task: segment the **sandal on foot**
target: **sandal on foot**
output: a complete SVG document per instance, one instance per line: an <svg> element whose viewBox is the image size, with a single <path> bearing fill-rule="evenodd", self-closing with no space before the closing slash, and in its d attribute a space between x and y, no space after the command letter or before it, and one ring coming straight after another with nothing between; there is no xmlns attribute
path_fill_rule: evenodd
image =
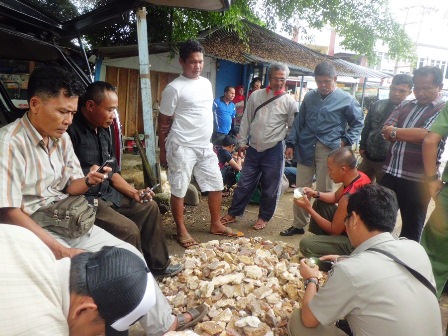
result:
<svg viewBox="0 0 448 336"><path fill-rule="evenodd" d="M251 227L255 230L260 230L264 229L267 225L268 222L258 222L256 223Z"/></svg>
<svg viewBox="0 0 448 336"><path fill-rule="evenodd" d="M186 322L184 317L182 313L178 315L177 314L178 324L176 331L180 331L185 330L185 329L194 327L197 323L201 321L208 312L208 308L209 307L204 304L189 309L184 313L188 313L192 316L192 320L190 322Z"/></svg>
<svg viewBox="0 0 448 336"><path fill-rule="evenodd" d="M178 235L176 239L179 244L184 248L187 249L192 247L198 245L198 241L197 243L189 234L187 236L183 236L183 237Z"/></svg>
<svg viewBox="0 0 448 336"><path fill-rule="evenodd" d="M211 232L211 233L215 235L220 235L230 237L234 237L238 238L239 237L243 237L244 235L244 233L239 231L235 231L230 228L226 227L225 231L221 232L215 232L217 233Z"/></svg>
<svg viewBox="0 0 448 336"><path fill-rule="evenodd" d="M225 225L229 225L230 224L236 222L236 217L235 217L232 219L227 219L226 216L228 215L221 217L220 220L221 224Z"/></svg>

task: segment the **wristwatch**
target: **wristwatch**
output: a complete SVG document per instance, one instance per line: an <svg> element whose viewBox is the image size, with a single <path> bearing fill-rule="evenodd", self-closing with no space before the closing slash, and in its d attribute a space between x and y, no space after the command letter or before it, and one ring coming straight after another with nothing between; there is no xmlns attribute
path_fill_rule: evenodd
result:
<svg viewBox="0 0 448 336"><path fill-rule="evenodd" d="M393 129L390 134L391 139L396 139L397 137L397 127L393 128Z"/></svg>
<svg viewBox="0 0 448 336"><path fill-rule="evenodd" d="M304 283L305 289L305 291L307 287L310 283L314 283L316 286L316 290L320 289L319 288L319 284L318 279L314 277L309 277L311 278L306 279Z"/></svg>
<svg viewBox="0 0 448 336"><path fill-rule="evenodd" d="M320 191L317 191L317 193L315 197L313 197L317 199L320 198Z"/></svg>

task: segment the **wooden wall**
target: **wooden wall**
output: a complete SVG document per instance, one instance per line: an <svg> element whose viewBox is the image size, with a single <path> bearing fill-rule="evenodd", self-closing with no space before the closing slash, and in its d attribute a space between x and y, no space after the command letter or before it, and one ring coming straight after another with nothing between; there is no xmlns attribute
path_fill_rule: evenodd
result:
<svg viewBox="0 0 448 336"><path fill-rule="evenodd" d="M142 101L141 97L139 71L134 69L113 67L107 66L106 71L106 81L117 87L119 102L118 110L122 127L123 136L129 137L133 137L135 133L143 134L144 130L142 108ZM150 72L151 88L151 92L153 104L157 99L160 103L162 91L168 83L178 77L178 74L152 71Z"/></svg>

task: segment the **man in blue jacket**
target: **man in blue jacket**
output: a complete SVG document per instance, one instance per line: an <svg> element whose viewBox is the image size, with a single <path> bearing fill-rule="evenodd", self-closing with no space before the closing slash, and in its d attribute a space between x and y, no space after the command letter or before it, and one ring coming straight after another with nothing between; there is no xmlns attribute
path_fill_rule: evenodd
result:
<svg viewBox="0 0 448 336"><path fill-rule="evenodd" d="M334 190L334 185L329 177L327 169L327 158L329 153L338 147L351 146L358 140L363 126L363 114L359 104L352 95L336 87L336 71L332 63L325 61L318 64L315 69L315 79L317 86L317 90L309 91L305 96L291 131L286 139L287 148L285 154L287 160L293 157L297 162L296 187L311 187L314 175L316 175L316 190L330 192ZM281 232L281 236L291 236L295 234L303 234L309 219L308 213L294 204L294 219L293 226Z"/></svg>

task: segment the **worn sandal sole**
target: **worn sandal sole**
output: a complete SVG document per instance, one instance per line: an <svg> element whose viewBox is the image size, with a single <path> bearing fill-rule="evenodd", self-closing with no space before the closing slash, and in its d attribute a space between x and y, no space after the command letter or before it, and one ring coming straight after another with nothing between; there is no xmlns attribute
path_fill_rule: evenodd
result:
<svg viewBox="0 0 448 336"><path fill-rule="evenodd" d="M177 315L178 321L178 326L176 330L177 331L181 331L194 326L204 318L204 317L208 312L209 308L205 304L201 304L201 305L189 309L185 312L192 316L192 320L186 324L184 319L183 314L181 314Z"/></svg>
<svg viewBox="0 0 448 336"><path fill-rule="evenodd" d="M217 235L225 236L229 237L233 237L237 238L245 236L244 235L244 233L240 231L235 231L230 228L226 227L226 231L224 232L219 232L215 233L211 232L212 234Z"/></svg>
<svg viewBox="0 0 448 336"><path fill-rule="evenodd" d="M196 241L189 235L188 237L184 237L182 240L181 237L177 237L176 240L183 248L188 249L194 246L196 246L200 244Z"/></svg>

